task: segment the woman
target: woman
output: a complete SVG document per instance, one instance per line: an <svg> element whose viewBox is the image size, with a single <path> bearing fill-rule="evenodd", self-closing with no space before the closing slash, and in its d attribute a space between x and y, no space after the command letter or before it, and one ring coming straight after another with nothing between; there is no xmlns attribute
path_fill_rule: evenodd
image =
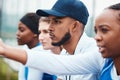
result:
<svg viewBox="0 0 120 80"><path fill-rule="evenodd" d="M101 55L99 54L89 52L88 54L80 55L79 54L77 55L65 56L61 55L59 56L51 54L47 55L44 54L43 56L41 53L41 58L37 57L39 54L38 54L31 58L32 54L27 54L31 52L29 51L28 50L26 55L26 51L19 49L14 48L9 46L6 46L4 43L0 42L0 54L11 59L18 61L22 63L38 69L41 71L44 71L53 74L65 74L63 75L70 74L84 74L93 73L97 75L100 79L101 80L120 80L120 42L120 7L120 3L118 3L107 8L98 16L95 22L95 30L96 34L95 39L99 48L99 51L105 59L102 59ZM98 62L98 61L105 61L101 66ZM21 55L17 54L17 51L21 51L19 52L24 54ZM32 62L33 64L36 59L37 61L33 66ZM8 49L10 52L4 50ZM99 60L99 57L101 57L101 60ZM36 66L36 64L39 64L39 66ZM46 63L49 66L45 66ZM50 70L52 66L52 68L54 69ZM44 65L42 65L43 63L44 61ZM46 59L50 58L49 59L49 60ZM10 51L13 50L15 51ZM88 61L85 61L86 60ZM55 63L57 64L54 64Z"/></svg>
<svg viewBox="0 0 120 80"><path fill-rule="evenodd" d="M115 5L113 5L105 9L97 18L95 24L95 30L96 34L95 39L97 43L97 45L99 48L99 52L101 52L102 56L107 59L106 60L104 67L102 68L100 80L120 80L120 48L119 50L120 46L120 3L119 3Z"/></svg>
<svg viewBox="0 0 120 80"><path fill-rule="evenodd" d="M18 45L25 45L24 48L24 49L28 49L40 51L40 43L38 38L39 36L38 30L39 18L41 18L34 13L28 13L24 15L20 20L18 24L18 29L16 34L17 38ZM20 67L18 79L21 80L32 80L30 79L35 80L40 80L41 75L42 76L41 72L32 68L27 67L23 65Z"/></svg>
<svg viewBox="0 0 120 80"><path fill-rule="evenodd" d="M48 21L47 21L43 18L41 18L41 19L34 13L27 13L26 15L21 18L19 23L18 26L18 30L16 36L17 34L17 39L18 45L24 45L26 44L27 46L27 47L25 46L25 50L28 46L28 49L40 51L41 51L47 50L48 54L50 50L51 52L49 53L53 52L51 53L59 54L61 50L61 47L56 47L51 45L51 40L49 36L48 30L49 24L48 26ZM22 66L19 72L19 80L24 80L24 79L21 78L26 78L25 80L56 80L56 76L52 75L49 75L47 74L34 69L26 67L23 66L23 68ZM40 46L40 43L41 41L42 45L43 46ZM39 33L38 30L38 25L39 27ZM40 19L40 23L39 20L39 18ZM40 39L40 41L39 43L39 41ZM47 75L47 79L46 77ZM39 39L38 38L39 36Z"/></svg>

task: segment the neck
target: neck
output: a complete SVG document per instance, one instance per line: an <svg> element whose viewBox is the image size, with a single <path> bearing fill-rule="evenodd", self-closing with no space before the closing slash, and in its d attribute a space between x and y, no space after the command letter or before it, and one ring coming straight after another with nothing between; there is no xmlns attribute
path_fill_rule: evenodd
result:
<svg viewBox="0 0 120 80"><path fill-rule="evenodd" d="M39 42L39 40L35 38L34 40L29 42L27 45L29 48L30 49L36 47Z"/></svg>
<svg viewBox="0 0 120 80"><path fill-rule="evenodd" d="M74 55L75 50L78 43L80 39L80 36L73 36L75 37L71 37L71 39L64 44L63 46L64 50L65 48L66 50L70 55Z"/></svg>
<svg viewBox="0 0 120 80"><path fill-rule="evenodd" d="M113 59L115 66L116 70L118 75L120 75L120 57L115 58Z"/></svg>
<svg viewBox="0 0 120 80"><path fill-rule="evenodd" d="M60 46L59 47L55 47L50 50L55 54L60 54L60 53L62 49Z"/></svg>

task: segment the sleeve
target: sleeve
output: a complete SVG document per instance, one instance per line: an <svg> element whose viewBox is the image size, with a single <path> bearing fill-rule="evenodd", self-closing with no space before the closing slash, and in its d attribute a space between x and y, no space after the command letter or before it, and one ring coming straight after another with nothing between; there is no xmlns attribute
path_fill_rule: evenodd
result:
<svg viewBox="0 0 120 80"><path fill-rule="evenodd" d="M63 76L59 75L58 74L57 79L64 80L65 80L65 79L63 75L61 75Z"/></svg>
<svg viewBox="0 0 120 80"><path fill-rule="evenodd" d="M27 50L27 60L26 65L30 67L32 67L38 69L43 72L49 73L50 74L65 75L69 75L84 74L93 73L95 74L99 72L100 71L100 67L102 66L100 66L103 61L103 59L100 53L97 52L99 51L95 52L97 51L93 52L90 52L86 54L85 52L85 54L69 55L70 56L63 55L47 54L46 55L44 50L44 52L40 52Z"/></svg>
<svg viewBox="0 0 120 80"><path fill-rule="evenodd" d="M24 70L24 66L22 65L21 64L19 69L18 76L18 80L25 80L24 73L25 75Z"/></svg>

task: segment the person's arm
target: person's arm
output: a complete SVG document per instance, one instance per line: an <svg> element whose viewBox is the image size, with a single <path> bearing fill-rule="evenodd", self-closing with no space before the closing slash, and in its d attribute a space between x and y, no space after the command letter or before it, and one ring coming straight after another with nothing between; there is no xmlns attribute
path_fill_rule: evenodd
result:
<svg viewBox="0 0 120 80"><path fill-rule="evenodd" d="M3 43L1 39L0 41L0 55L1 55L7 58L12 59L16 61L21 62L23 64L25 64L27 60L27 56L26 51L22 49L9 46Z"/></svg>
<svg viewBox="0 0 120 80"><path fill-rule="evenodd" d="M26 65L27 66L38 69L43 72L51 74L63 75L67 75L82 74L94 73L95 74L99 72L101 66L100 65L102 61L103 63L103 59L100 55L97 50L95 51L90 51L93 53L89 53L74 55L68 55L70 56L65 55L61 55L49 54L44 51L45 52L38 52L40 53L33 51L29 51L28 49L27 53L28 57Z"/></svg>
<svg viewBox="0 0 120 80"><path fill-rule="evenodd" d="M57 80L61 80L63 79L57 78Z"/></svg>
<svg viewBox="0 0 120 80"><path fill-rule="evenodd" d="M21 65L20 66L18 73L18 80L26 80L25 77L25 66Z"/></svg>
<svg viewBox="0 0 120 80"><path fill-rule="evenodd" d="M34 68L46 73L52 74L65 75L83 74L93 73L95 74L99 72L100 68L100 63L104 61L103 60L100 54L97 50L93 51L89 52L91 53L86 53L82 55L80 54L76 55L72 55L68 56L62 55L49 54L47 53L46 55L46 51L41 52L28 50L29 51L25 51L22 49L14 48L9 46L3 45L0 41L0 55L2 55L6 57L20 62L26 65L26 66Z"/></svg>

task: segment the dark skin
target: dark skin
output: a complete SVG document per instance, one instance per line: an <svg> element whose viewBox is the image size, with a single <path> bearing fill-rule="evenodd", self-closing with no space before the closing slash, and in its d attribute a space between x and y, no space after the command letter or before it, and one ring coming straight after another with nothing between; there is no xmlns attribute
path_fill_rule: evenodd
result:
<svg viewBox="0 0 120 80"><path fill-rule="evenodd" d="M95 25L95 30L96 34L95 38L98 46L99 48L99 50L104 58L113 58L114 63L117 71L117 74L120 75L120 48L119 50L120 46L120 18L119 14L120 16L120 11L113 10L109 9L105 9L107 10L104 10L102 14L99 16L98 17L96 20Z"/></svg>
<svg viewBox="0 0 120 80"><path fill-rule="evenodd" d="M62 45L64 49L66 49L69 54L73 55L78 42L84 30L83 28L83 24L78 21L73 19L69 17L60 18L53 16L49 16L50 21L51 19L49 28L50 34L50 38L51 38L53 43L57 43L57 42L61 41L61 40L65 35L67 32L70 33L71 36L70 39L65 42L66 43L60 44ZM75 35L77 36L74 36Z"/></svg>
<svg viewBox="0 0 120 80"><path fill-rule="evenodd" d="M18 45L25 45L26 44L30 49L36 46L39 41L38 36L38 35L32 32L26 25L21 22L19 22L18 27L18 29L16 33Z"/></svg>
<svg viewBox="0 0 120 80"><path fill-rule="evenodd" d="M120 12L119 10L109 9L105 9L97 18L95 22L95 30L96 34L95 39L97 43L98 48L99 46L99 51L105 59L106 58L112 58L114 62L115 68L117 72L118 75L120 75L120 48L119 50L120 46ZM75 29L75 25L74 27L71 21L71 23L70 23L72 27L72 29L67 26L66 25L67 29L66 27L65 29L65 25L61 26L59 26L58 27L56 22L56 24L54 22L53 20L52 23L49 29L51 31L50 34L53 41L53 42L57 42L60 41L64 34L69 31L72 37L73 41L76 41L73 46L75 47L73 49L71 46L65 45L67 42L69 43L71 41L72 44L69 45L71 45L74 43L70 40L65 43L64 43L63 47L67 50L68 50L69 53L73 53L75 48L78 41L78 38L80 38L81 34L76 34L77 35L79 36L76 38L73 36L73 32L74 34L78 32L77 31L80 33L82 33L78 31L80 30L78 30ZM1 41L0 42L0 55L2 55L9 58L20 62L24 64L26 63L27 59L27 55L25 51L23 50L14 48L6 45ZM57 30L61 29L63 30L61 27L64 27L64 29L63 34L62 32L61 35L58 33L57 34ZM22 54L17 54L17 52L24 53ZM52 16L50 18L52 19L56 17ZM76 25L77 29L80 29L80 25L79 28ZM57 37L55 36L59 36L59 38ZM58 57L56 58L60 58L62 57ZM54 31L55 29L56 31L56 32ZM62 25L61 22L60 24ZM71 48L66 48L69 47ZM74 31L75 31L76 31L75 33ZM73 22L74 24L74 21ZM59 25L59 22L58 23Z"/></svg>
<svg viewBox="0 0 120 80"><path fill-rule="evenodd" d="M120 58L116 58L115 57L114 62L117 72L117 74L120 75Z"/></svg>

